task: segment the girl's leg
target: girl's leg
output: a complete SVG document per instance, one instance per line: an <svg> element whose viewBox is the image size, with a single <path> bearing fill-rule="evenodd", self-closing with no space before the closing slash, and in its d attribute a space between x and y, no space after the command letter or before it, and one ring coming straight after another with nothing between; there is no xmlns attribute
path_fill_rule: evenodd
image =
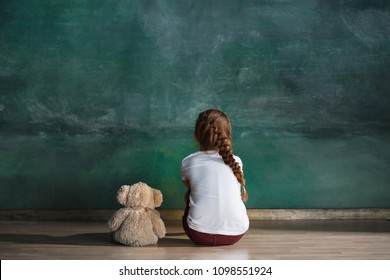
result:
<svg viewBox="0 0 390 280"><path fill-rule="evenodd" d="M235 236L226 235L212 234L203 233L192 229L188 226L187 219L188 214L189 210L189 201L190 200L186 199L186 206L182 220L182 225L185 232L189 239L195 243L195 244L209 246L232 245L241 239L244 234ZM186 198L188 197L186 193Z"/></svg>
<svg viewBox="0 0 390 280"><path fill-rule="evenodd" d="M183 227L186 233L190 240L192 240L195 244L199 245L208 246L213 246L232 245L237 242L242 238L244 234L240 235L237 235L233 236L229 235L211 234L199 232L188 227L188 225L186 221L183 222Z"/></svg>

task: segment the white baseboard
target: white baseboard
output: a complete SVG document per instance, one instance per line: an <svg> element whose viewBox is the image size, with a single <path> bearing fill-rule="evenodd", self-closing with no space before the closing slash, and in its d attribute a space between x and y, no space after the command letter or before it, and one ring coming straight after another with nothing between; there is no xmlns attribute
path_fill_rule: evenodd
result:
<svg viewBox="0 0 390 280"><path fill-rule="evenodd" d="M283 220L312 219L316 220L325 219L390 219L390 208L358 208L354 209L248 209L248 215L251 220ZM116 210L0 210L0 220L51 221L49 220L72 221L104 221L109 219ZM173 210L161 210L157 209L164 220L180 220L183 214L183 209Z"/></svg>

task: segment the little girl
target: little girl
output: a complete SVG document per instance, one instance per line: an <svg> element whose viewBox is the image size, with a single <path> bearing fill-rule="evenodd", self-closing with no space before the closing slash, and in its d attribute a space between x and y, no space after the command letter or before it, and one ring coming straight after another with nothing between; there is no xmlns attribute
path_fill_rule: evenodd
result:
<svg viewBox="0 0 390 280"><path fill-rule="evenodd" d="M214 109L210 109L199 114L195 127L194 136L201 150L184 158L181 165L181 173L182 179L188 190L186 194L186 207L183 218L183 227L188 237L195 243L199 245L230 245L239 241L249 227L249 221L244 203L248 199L243 175L241 159L233 154L232 148L231 129L230 121L224 112Z"/></svg>

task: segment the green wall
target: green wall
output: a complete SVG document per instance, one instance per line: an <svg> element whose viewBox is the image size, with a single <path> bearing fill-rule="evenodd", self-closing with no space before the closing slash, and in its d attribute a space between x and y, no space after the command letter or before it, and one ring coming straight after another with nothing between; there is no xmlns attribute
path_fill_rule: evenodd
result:
<svg viewBox="0 0 390 280"><path fill-rule="evenodd" d="M58 0L54 1L0 1L0 209L114 209L119 207L114 195L121 185L143 181L164 192L163 210L183 208L184 188L180 180L179 167L182 158L197 149L192 138L194 121L200 111L214 107L225 110L232 120L235 153L242 157L249 195L248 208L341 208L390 207L390 1L349 0L191 1Z"/></svg>

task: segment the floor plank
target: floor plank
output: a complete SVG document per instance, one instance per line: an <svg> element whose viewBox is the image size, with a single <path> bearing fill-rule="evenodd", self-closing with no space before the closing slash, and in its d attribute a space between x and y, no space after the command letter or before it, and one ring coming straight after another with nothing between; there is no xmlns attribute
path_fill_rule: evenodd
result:
<svg viewBox="0 0 390 280"><path fill-rule="evenodd" d="M185 236L179 221L166 221L167 236L154 245L137 248L119 245L111 242L110 235L104 222L36 221L0 221L0 259L42 259L47 260L54 259L58 260L65 259L104 259L194 259L303 259L378 259L390 260L390 221L386 220L293 220L275 221L253 220L250 229L246 234L237 244L231 246L209 247L196 246Z"/></svg>

